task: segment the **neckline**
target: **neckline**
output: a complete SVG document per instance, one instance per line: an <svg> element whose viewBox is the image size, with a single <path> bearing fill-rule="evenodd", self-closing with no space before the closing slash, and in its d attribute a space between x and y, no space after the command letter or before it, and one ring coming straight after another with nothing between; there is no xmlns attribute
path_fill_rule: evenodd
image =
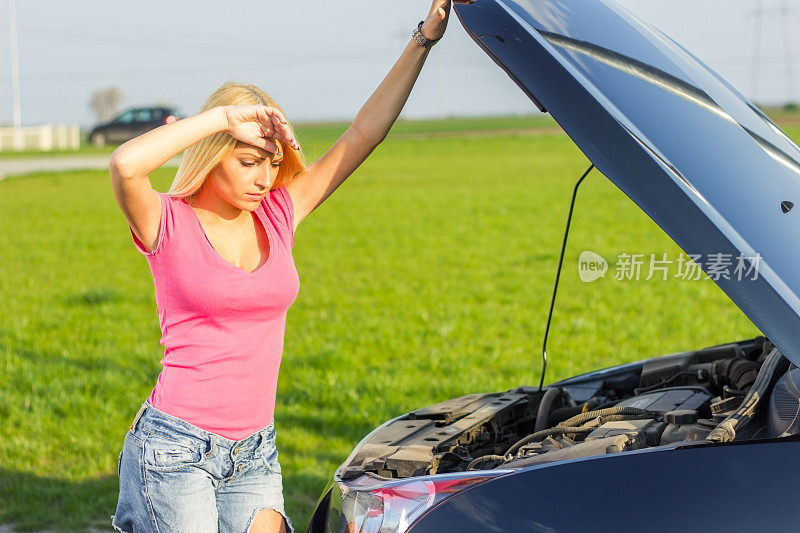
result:
<svg viewBox="0 0 800 533"><path fill-rule="evenodd" d="M264 199L260 202L259 207L255 210L256 218L262 227L266 237L269 249L266 261L256 269L252 271L248 271L235 265L223 257L214 247L208 238L197 215L194 210L184 198L180 200L190 212L205 242L213 255L217 257L221 262L238 271L248 276L253 276L263 270L270 265L275 254L272 237L269 230L270 224L266 223L261 212L264 210Z"/></svg>

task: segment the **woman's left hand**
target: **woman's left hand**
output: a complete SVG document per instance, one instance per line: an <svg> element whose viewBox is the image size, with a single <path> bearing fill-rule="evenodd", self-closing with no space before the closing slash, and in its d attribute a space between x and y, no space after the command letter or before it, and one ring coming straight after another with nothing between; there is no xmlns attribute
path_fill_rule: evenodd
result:
<svg viewBox="0 0 800 533"><path fill-rule="evenodd" d="M444 35L446 29L452 2L459 4L469 4L474 2L474 0L445 0L434 0L428 15L423 24L421 30L423 37L432 40L436 40L440 38Z"/></svg>

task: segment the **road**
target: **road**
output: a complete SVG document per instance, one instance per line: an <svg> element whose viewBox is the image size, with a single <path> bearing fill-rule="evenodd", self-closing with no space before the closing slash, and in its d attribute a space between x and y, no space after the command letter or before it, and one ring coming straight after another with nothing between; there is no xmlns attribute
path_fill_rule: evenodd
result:
<svg viewBox="0 0 800 533"><path fill-rule="evenodd" d="M27 157L0 159L0 180L9 177L33 173L91 169L107 169L110 155L80 155L78 156ZM164 166L177 167L181 159L176 157L167 162Z"/></svg>

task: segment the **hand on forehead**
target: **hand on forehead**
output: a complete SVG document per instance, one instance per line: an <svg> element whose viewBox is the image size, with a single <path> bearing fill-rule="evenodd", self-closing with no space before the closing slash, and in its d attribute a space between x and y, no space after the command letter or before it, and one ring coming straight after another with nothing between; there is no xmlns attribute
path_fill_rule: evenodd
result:
<svg viewBox="0 0 800 533"><path fill-rule="evenodd" d="M234 149L242 151L249 151L258 158L263 159L270 158L279 159L283 159L283 150L281 144L276 142L277 150L269 150L240 141L238 140Z"/></svg>

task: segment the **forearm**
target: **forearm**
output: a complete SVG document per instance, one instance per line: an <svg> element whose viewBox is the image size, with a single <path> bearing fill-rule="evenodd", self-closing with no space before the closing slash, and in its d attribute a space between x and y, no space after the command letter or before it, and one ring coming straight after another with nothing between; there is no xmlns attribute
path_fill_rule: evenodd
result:
<svg viewBox="0 0 800 533"><path fill-rule="evenodd" d="M117 148L111 156L110 170L113 177L130 178L146 176L187 148L212 134L222 131L226 131L228 126L224 107L216 107L198 114L157 128L128 141Z"/></svg>
<svg viewBox="0 0 800 533"><path fill-rule="evenodd" d="M386 136L402 110L418 77L430 49L421 46L411 39L401 55L383 81L359 111L351 127L359 132L362 136L376 144L380 143Z"/></svg>

